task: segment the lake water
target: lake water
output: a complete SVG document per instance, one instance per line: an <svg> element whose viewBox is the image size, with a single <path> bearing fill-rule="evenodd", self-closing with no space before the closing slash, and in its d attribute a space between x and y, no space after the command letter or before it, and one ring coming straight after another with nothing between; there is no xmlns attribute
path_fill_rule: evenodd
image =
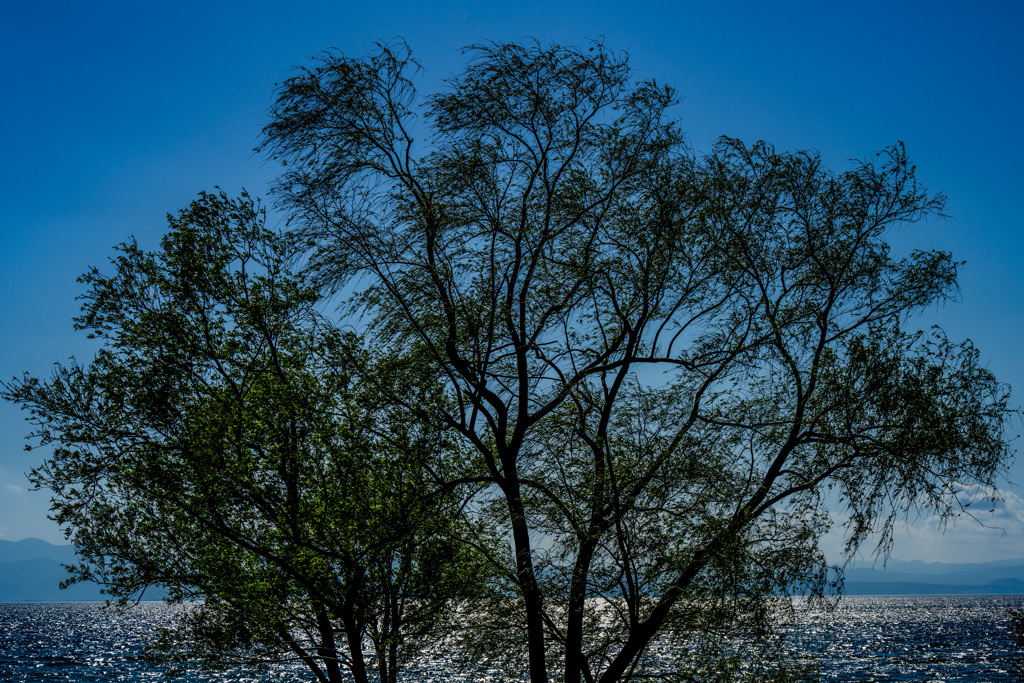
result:
<svg viewBox="0 0 1024 683"><path fill-rule="evenodd" d="M1005 610L1024 607L1022 596L930 596L926 597L848 597L835 610L807 612L788 632L787 644L797 652L820 657L824 681L907 681L922 682L969 681L973 682L1022 681L1013 665L1024 662L1024 652L1015 646ZM98 609L97 603L0 603L0 681L137 682L162 680L161 672L147 669L141 655L142 642L172 615L172 609L160 603L143 603L126 613ZM311 681L311 675L299 664L260 678L242 670L217 676L215 680L236 683L255 681ZM445 671L435 671L433 676L419 676L418 681L450 680Z"/></svg>

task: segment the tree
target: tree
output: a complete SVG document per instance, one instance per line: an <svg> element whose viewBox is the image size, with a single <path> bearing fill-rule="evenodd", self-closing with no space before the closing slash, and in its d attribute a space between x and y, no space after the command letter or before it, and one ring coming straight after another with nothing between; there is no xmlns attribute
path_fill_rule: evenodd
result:
<svg viewBox="0 0 1024 683"><path fill-rule="evenodd" d="M762 633L773 595L799 589L822 595L830 582L817 541L827 528L830 506L847 509L849 552L877 530L887 550L894 519L913 506L952 516L960 484L992 484L1012 455L1005 434L1008 390L980 365L974 348L911 328L916 313L952 298L958 266L947 253L918 251L896 258L885 240L890 231L943 211L944 199L921 188L901 144L836 175L813 152L779 153L769 145L722 138L703 159L689 151L668 112L674 91L650 81L632 85L627 60L597 43L585 49L495 43L470 47L470 64L440 93L418 100L413 82L419 67L404 45L387 46L360 60L332 51L282 85L261 148L288 166L274 189L319 287L349 293L377 345L426 358L441 378L447 398L437 416L469 442L486 468L449 477L448 488L484 483L473 509L509 534L516 601L504 604L517 628L501 631L522 646L488 650L494 656L525 656L531 681L616 681L669 673L649 654L657 640L745 626Z"/></svg>
<svg viewBox="0 0 1024 683"><path fill-rule="evenodd" d="M417 421L389 397L399 393L429 414L443 398L430 374L413 362L370 357L353 334L341 332L316 312L320 297L289 270L287 240L265 229L263 212L252 199L205 194L174 218L159 250L146 252L134 242L121 245L112 276L94 269L81 278L89 289L75 325L103 342L93 362L59 367L47 383L31 377L3 385L4 396L30 409L40 443L56 446L52 456L29 476L37 486L52 488L54 519L66 527L81 559L68 582L93 580L124 603L154 585L166 587L174 601L201 599L153 651L159 660L179 665L199 662L214 667L295 659L305 662L320 682L367 681L396 682L398 669L442 622L453 595L468 596L475 578L456 573L467 569L457 527L459 501L449 492L434 490L429 472L461 464L451 439L435 423Z"/></svg>

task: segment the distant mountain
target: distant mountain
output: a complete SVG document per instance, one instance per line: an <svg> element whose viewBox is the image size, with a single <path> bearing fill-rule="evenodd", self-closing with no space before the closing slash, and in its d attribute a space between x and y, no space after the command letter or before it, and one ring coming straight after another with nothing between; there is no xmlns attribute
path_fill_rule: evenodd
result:
<svg viewBox="0 0 1024 683"><path fill-rule="evenodd" d="M72 545L54 545L36 538L29 538L14 542L0 539L0 563L13 562L43 558L56 560L60 562L69 563L73 562L75 557Z"/></svg>
<svg viewBox="0 0 1024 683"><path fill-rule="evenodd" d="M961 573L968 574L976 571L980 568L993 569L1004 569L1019 570L1024 564L1024 558L994 561L982 563L968 563L924 562L920 560L913 560L909 561L890 558L883 567L881 562L873 563L871 568L888 573L893 572L916 575L928 575L932 576Z"/></svg>
<svg viewBox="0 0 1024 683"><path fill-rule="evenodd" d="M101 595L98 585L87 583L74 585L62 591L59 586L60 582L68 578L68 572L59 561L46 558L41 558L0 564L0 602L58 602L104 600L106 596Z"/></svg>
<svg viewBox="0 0 1024 683"><path fill-rule="evenodd" d="M852 567L844 572L845 580L844 593L848 595L909 595L976 594L981 595L1024 594L1024 560L1014 560L972 564L966 563L927 563L920 561L889 560L883 567L881 563L871 567Z"/></svg>
<svg viewBox="0 0 1024 683"><path fill-rule="evenodd" d="M844 595L975 595L1024 594L1024 559L973 564L930 563L892 560L883 565L850 568L845 571ZM0 602L47 602L105 600L96 584L77 584L61 591L58 584L69 576L62 564L71 564L76 560L72 545L54 545L38 539L31 538L15 542L0 540ZM147 599L160 599L160 591L147 591Z"/></svg>
<svg viewBox="0 0 1024 683"><path fill-rule="evenodd" d="M96 584L77 584L65 590L59 588L60 582L68 579L68 573L62 564L72 564L75 559L73 547L69 545L56 546L41 540L31 538L15 542L0 540L0 602L51 602L105 600Z"/></svg>

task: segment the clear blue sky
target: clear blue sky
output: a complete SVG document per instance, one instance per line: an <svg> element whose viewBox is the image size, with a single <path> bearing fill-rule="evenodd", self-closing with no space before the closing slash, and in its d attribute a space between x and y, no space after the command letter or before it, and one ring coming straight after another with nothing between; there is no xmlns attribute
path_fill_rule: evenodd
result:
<svg viewBox="0 0 1024 683"><path fill-rule="evenodd" d="M902 139L926 187L947 193L952 220L919 224L897 235L896 249L941 248L963 260L960 303L927 313L919 325L942 324L952 338L972 338L989 368L1024 394L1020 341L1024 335L1024 233L1020 216L1024 182L1024 47L1024 4L1013 2L717 2L540 2L459 4L448 2L195 2L159 3L7 0L0 5L0 127L4 137L0 171L0 376L49 373L52 362L91 355L90 343L70 329L81 288L76 279L89 265L104 265L113 245L135 234L144 245L155 245L165 226L165 214L184 206L200 191L218 185L232 194L243 188L262 195L276 169L251 152L278 82L318 51L334 46L351 55L369 50L373 41L404 37L427 69L420 88L429 92L461 68L459 47L478 41L536 38L543 42L576 43L602 36L611 48L628 51L637 76L676 85L683 99L675 111L696 150L705 152L718 135L767 140L784 149L815 148L835 170ZM1006 483L1007 503L984 520L1005 532L961 521L942 538L925 518L900 531L894 556L906 559L976 561L1024 556L1024 492ZM26 428L16 407L0 404L0 538L15 540L30 536L61 543L61 534L46 516L47 496L27 491L23 473L44 454L21 451ZM1010 479L1024 485L1024 461L1014 466Z"/></svg>

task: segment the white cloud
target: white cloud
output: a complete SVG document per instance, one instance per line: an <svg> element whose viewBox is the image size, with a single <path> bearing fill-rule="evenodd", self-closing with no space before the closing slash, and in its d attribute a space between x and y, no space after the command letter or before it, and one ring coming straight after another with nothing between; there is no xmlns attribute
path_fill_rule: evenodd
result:
<svg viewBox="0 0 1024 683"><path fill-rule="evenodd" d="M7 484L5 487L6 490L16 493L24 493L26 489L21 486L13 484Z"/></svg>
<svg viewBox="0 0 1024 683"><path fill-rule="evenodd" d="M938 515L928 514L896 523L891 556L896 559L932 562L975 563L1024 558L1024 498L1011 491L986 489L976 485L959 487L957 496L965 510L944 522ZM822 547L830 561L839 561L842 549L844 515L833 514L834 529L821 542ZM862 544L859 559L871 562L878 538L867 540Z"/></svg>

